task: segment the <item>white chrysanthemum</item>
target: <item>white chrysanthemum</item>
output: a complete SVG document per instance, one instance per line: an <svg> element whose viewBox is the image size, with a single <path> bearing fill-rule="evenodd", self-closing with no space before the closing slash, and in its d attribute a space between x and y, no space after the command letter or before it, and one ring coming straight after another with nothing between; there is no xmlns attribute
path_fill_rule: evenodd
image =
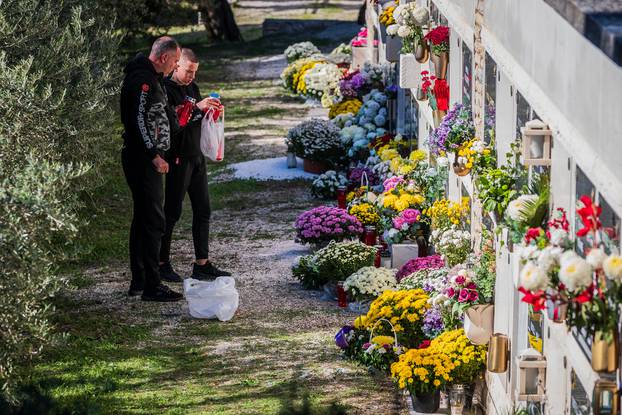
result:
<svg viewBox="0 0 622 415"><path fill-rule="evenodd" d="M595 269L602 268L604 262L607 257L606 253L602 249L598 248L592 248L586 257L586 261Z"/></svg>
<svg viewBox="0 0 622 415"><path fill-rule="evenodd" d="M410 27L406 26L401 26L398 28L397 35L403 38L410 37L408 36L412 35L412 30Z"/></svg>
<svg viewBox="0 0 622 415"><path fill-rule="evenodd" d="M401 18L401 16L405 6L403 5L397 5L393 11L393 17L396 21Z"/></svg>
<svg viewBox="0 0 622 415"><path fill-rule="evenodd" d="M519 277L520 285L524 288L530 291L537 291L546 289L548 282L548 278L546 273L536 265L532 262L528 262L522 269Z"/></svg>
<svg viewBox="0 0 622 415"><path fill-rule="evenodd" d="M528 203L535 203L538 199L538 195L522 195L509 203L507 209L507 216L511 219L515 221L524 222L531 219L525 216L525 210Z"/></svg>
<svg viewBox="0 0 622 415"><path fill-rule="evenodd" d="M412 17L414 21L414 23L418 25L419 26L423 26L427 24L429 20L429 13L427 9L423 7L418 7L412 13Z"/></svg>
<svg viewBox="0 0 622 415"><path fill-rule="evenodd" d="M395 24L391 24L393 25L389 25L386 29L387 33L389 36L393 36L397 35L399 25Z"/></svg>
<svg viewBox="0 0 622 415"><path fill-rule="evenodd" d="M562 251L559 247L549 246L538 252L537 257L537 264L544 272L548 273L552 271L554 267L558 264Z"/></svg>
<svg viewBox="0 0 622 415"><path fill-rule="evenodd" d="M606 276L610 279L618 281L622 281L622 257L618 255L612 254L603 261L603 269Z"/></svg>
<svg viewBox="0 0 622 415"><path fill-rule="evenodd" d="M560 281L571 291L589 286L592 281L592 277L593 269L587 261L576 254L574 257L565 259L561 264L559 275Z"/></svg>

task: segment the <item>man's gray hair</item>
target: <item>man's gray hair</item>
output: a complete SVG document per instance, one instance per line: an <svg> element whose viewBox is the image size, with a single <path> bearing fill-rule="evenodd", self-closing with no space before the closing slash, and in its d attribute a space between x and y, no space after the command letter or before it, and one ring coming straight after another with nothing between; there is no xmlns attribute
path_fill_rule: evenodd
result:
<svg viewBox="0 0 622 415"><path fill-rule="evenodd" d="M176 51L180 46L178 42L172 37L168 36L163 36L157 39L156 39L152 46L151 52L151 56L159 57L171 51Z"/></svg>

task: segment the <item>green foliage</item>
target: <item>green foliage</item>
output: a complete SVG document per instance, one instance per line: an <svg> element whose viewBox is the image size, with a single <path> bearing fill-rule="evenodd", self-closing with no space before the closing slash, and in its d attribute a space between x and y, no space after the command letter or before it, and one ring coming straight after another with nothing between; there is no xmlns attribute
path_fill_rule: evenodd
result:
<svg viewBox="0 0 622 415"><path fill-rule="evenodd" d="M517 188L519 189L526 176L526 171L519 162L520 152L519 147L521 141L516 141L511 146L511 151L506 154L506 162L500 167L492 167L484 169L476 178L476 185L482 205L485 211L495 214L499 222L503 216L508 205L518 194Z"/></svg>
<svg viewBox="0 0 622 415"><path fill-rule="evenodd" d="M65 257L65 247L77 231L77 218L73 209L76 199L69 190L72 180L84 174L85 167L74 168L29 157L22 161L22 167L8 174L4 156L0 160L0 172L4 173L0 188L0 261L3 265L0 289L2 296L0 304L0 382L6 398L12 401L14 388L22 378L24 368L30 358L39 354L45 344L54 338L48 318L53 310L48 301L66 281L55 275L56 262ZM6 140L3 130L0 134L0 145L4 146Z"/></svg>
<svg viewBox="0 0 622 415"><path fill-rule="evenodd" d="M102 19L96 2L72 0L4 0L0 5L0 111L0 222L0 262L3 266L0 281L0 383L3 399L16 401L15 389L22 379L30 361L53 337L49 317L53 309L49 301L66 281L58 276L57 264L66 259L78 229L79 191L92 190L99 181L99 169L107 153L100 151L113 132L110 124L113 119L110 99L115 91L114 67L117 39L105 26L108 19Z"/></svg>
<svg viewBox="0 0 622 415"><path fill-rule="evenodd" d="M309 289L316 289L329 282L334 281L343 281L349 276L363 267L373 265L376 251L376 248L368 246L359 242L339 242L331 241L327 247L321 249L315 254L301 257L298 264L294 265L292 270L294 277L300 280L304 288Z"/></svg>

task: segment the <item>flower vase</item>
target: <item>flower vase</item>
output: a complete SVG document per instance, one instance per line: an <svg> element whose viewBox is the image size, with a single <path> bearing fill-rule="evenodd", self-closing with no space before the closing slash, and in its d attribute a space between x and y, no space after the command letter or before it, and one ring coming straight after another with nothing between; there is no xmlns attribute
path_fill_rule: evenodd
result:
<svg viewBox="0 0 622 415"><path fill-rule="evenodd" d="M614 338L609 342L605 333L598 331L595 335L591 346L592 356L591 366L594 371L604 373L611 373L617 371L619 362L618 357L619 348L618 345L618 340L615 332L610 335Z"/></svg>
<svg viewBox="0 0 622 415"><path fill-rule="evenodd" d="M303 161L303 171L314 174L322 174L329 170L330 168L328 164L324 162L307 159L305 158Z"/></svg>
<svg viewBox="0 0 622 415"><path fill-rule="evenodd" d="M479 345L483 345L488 343L493 330L494 316L494 305L490 304L474 305L466 310L464 316L464 329L466 337L474 344Z"/></svg>
<svg viewBox="0 0 622 415"><path fill-rule="evenodd" d="M400 51L402 47L402 38L398 36L387 36L385 46L385 50L386 60L393 63L399 61L400 57Z"/></svg>
<svg viewBox="0 0 622 415"><path fill-rule="evenodd" d="M416 44L414 54L417 61L422 64L427 62L430 58L430 50L428 41L422 38L423 39L418 40Z"/></svg>
<svg viewBox="0 0 622 415"><path fill-rule="evenodd" d="M491 336L489 343L487 358L487 370L493 373L504 373L508 370L509 352L509 339L507 335L496 333Z"/></svg>
<svg viewBox="0 0 622 415"><path fill-rule="evenodd" d="M404 89L416 88L418 85L418 81L417 77L420 72L419 69L420 66L417 62L413 54L400 54L400 58L399 63L400 63L399 74L399 86Z"/></svg>
<svg viewBox="0 0 622 415"><path fill-rule="evenodd" d="M418 87L417 90L416 95L416 99L419 101L427 101L428 99L428 94L420 87Z"/></svg>
<svg viewBox="0 0 622 415"><path fill-rule="evenodd" d="M449 60L449 56L448 52L442 52L439 54L432 53L430 58L434 66L435 76L439 79L446 79L447 71Z"/></svg>
<svg viewBox="0 0 622 415"><path fill-rule="evenodd" d="M433 113L433 119L435 128L438 128L444 117L446 116L447 112L447 111L438 110L434 110Z"/></svg>
<svg viewBox="0 0 622 415"><path fill-rule="evenodd" d="M560 298L547 298L546 303L547 316L552 322L557 323L562 323L566 320L568 309L568 304L566 296L560 296Z"/></svg>
<svg viewBox="0 0 622 415"><path fill-rule="evenodd" d="M459 384L450 386L449 395L450 407L451 411L451 415L462 415L464 408L466 405L466 389L465 385Z"/></svg>
<svg viewBox="0 0 622 415"><path fill-rule="evenodd" d="M456 156L452 166L454 173L458 176L463 177L469 174L471 170L470 168L466 167L466 165L460 162L458 162L458 157Z"/></svg>
<svg viewBox="0 0 622 415"><path fill-rule="evenodd" d="M414 411L420 413L435 413L439 409L440 403L440 390L436 390L432 392L424 393L411 394L411 398Z"/></svg>

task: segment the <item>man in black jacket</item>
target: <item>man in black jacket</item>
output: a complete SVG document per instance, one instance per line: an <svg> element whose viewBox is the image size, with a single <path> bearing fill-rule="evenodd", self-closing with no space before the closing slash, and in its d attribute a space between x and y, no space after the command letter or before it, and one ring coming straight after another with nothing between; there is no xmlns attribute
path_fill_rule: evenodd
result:
<svg viewBox="0 0 622 415"><path fill-rule="evenodd" d="M179 115L178 119L180 129L173 133L171 148L166 157L170 167L166 180L165 204L166 230L162 239L160 255L160 275L163 280L181 283L182 279L173 269L170 262L170 248L173 229L181 215L183 202L186 192L189 196L193 213L192 230L196 261L193 265L192 278L206 280L231 274L215 267L208 259L210 208L206 162L200 147L202 114L215 103L212 98L202 99L198 86L194 81L199 64L197 57L192 50L184 48L177 68L169 78L164 78L169 104L174 107Z"/></svg>
<svg viewBox="0 0 622 415"><path fill-rule="evenodd" d="M125 77L121 92L121 118L124 125L122 159L123 170L133 198L133 217L130 232L130 265L132 276L129 292L130 297L141 294L144 301L176 301L181 299L182 295L171 290L160 282L159 267L159 254L161 239L165 229L165 219L163 209L163 175L169 171L169 165L164 159L164 153L170 148L171 122L177 123L176 115L170 111L163 83L163 76L172 72L177 66L181 52L178 44L172 37L161 37L154 42L149 57L139 53L125 68Z"/></svg>

